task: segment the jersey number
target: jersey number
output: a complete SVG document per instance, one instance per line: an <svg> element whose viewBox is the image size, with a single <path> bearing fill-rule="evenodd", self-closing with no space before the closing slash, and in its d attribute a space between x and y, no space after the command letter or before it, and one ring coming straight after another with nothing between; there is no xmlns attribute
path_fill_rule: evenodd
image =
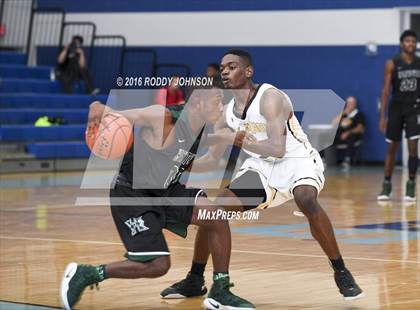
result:
<svg viewBox="0 0 420 310"><path fill-rule="evenodd" d="M417 79L415 78L411 78L409 79L403 79L401 82L400 87L400 91L402 92L406 92L411 91L409 92L416 91L417 89Z"/></svg>

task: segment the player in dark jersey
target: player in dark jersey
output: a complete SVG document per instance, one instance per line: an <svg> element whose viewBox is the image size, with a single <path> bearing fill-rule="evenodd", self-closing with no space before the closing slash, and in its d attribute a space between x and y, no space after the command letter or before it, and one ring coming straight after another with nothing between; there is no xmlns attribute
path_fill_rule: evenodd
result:
<svg viewBox="0 0 420 310"><path fill-rule="evenodd" d="M415 55L417 40L417 36L414 31L408 30L403 32L400 38L400 46L401 50L400 54L391 59L386 62L381 100L380 117L380 129L386 136L386 141L389 143L386 155L383 187L381 192L378 196L378 200L389 200L390 198L392 189L391 180L396 152L400 145L403 127L407 136L409 156L408 161L409 179L406 183L405 196L405 200L410 201L416 201L416 185L415 181L418 164L418 140L420 136L420 58ZM392 88L392 93L391 102L388 111L388 120L386 121L385 113L387 109L390 88Z"/></svg>
<svg viewBox="0 0 420 310"><path fill-rule="evenodd" d="M220 117L223 109L221 90L211 88L212 96L207 96L209 90L198 90L193 93L179 120L175 122L170 111L164 107L156 105L140 109L117 111L133 122L140 126L140 137L133 150L126 154L114 187L110 192L112 216L127 252L125 256L127 260L96 266L71 263L67 266L63 277L61 289L61 299L65 309L71 309L79 299L84 289L88 286L96 284L108 278L122 278L131 279L160 277L167 273L170 267L169 250L161 229L166 228L184 237L186 236L186 227L190 224L205 228L209 233L209 244L214 264L214 283L210 293L217 303L230 309L254 309L253 304L231 293L228 270L231 248L231 236L228 221L220 219L212 220L203 220L197 215L201 212L216 212L222 208L211 203L201 189L189 188L179 182L181 174L190 167L195 157L200 141L204 139L211 140L207 135L205 123L215 123ZM102 116L109 108L96 101L90 106L89 127L99 123ZM211 168L214 157L207 154L193 162L195 171L206 168ZM186 200L185 204L176 202L177 198ZM218 147L209 149L210 153Z"/></svg>

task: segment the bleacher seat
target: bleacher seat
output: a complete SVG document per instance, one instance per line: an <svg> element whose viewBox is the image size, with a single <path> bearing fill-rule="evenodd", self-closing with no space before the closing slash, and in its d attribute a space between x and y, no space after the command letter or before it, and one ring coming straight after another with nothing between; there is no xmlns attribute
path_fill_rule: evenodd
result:
<svg viewBox="0 0 420 310"><path fill-rule="evenodd" d="M32 154L39 159L72 158L86 158L90 156L90 151L83 140L77 142L47 142L31 143L27 145L27 151Z"/></svg>
<svg viewBox="0 0 420 310"><path fill-rule="evenodd" d="M0 52L0 64L19 64L23 65L26 64L26 54L14 52L5 51L1 51L3 52Z"/></svg>
<svg viewBox="0 0 420 310"><path fill-rule="evenodd" d="M95 96L76 94L71 95L59 94L38 94L35 96L32 94L28 94L0 93L0 109L19 108L63 109L64 108L73 109L87 109L92 101L98 100L106 104L107 96L105 95L99 95Z"/></svg>
<svg viewBox="0 0 420 310"><path fill-rule="evenodd" d="M55 117L62 117L67 124L86 124L88 112L88 109L37 109L32 108L28 109L1 109L0 120L0 124L34 124L37 119L42 116Z"/></svg>
<svg viewBox="0 0 420 310"><path fill-rule="evenodd" d="M4 92L15 93L13 92L22 93L57 93L61 92L61 84L57 81L52 81L45 79L29 79L7 78L3 78L0 84L0 92Z"/></svg>
<svg viewBox="0 0 420 310"><path fill-rule="evenodd" d="M33 79L50 79L50 76L52 68L44 66L33 67L29 67L25 65L18 65L0 64L0 76L3 78L10 78Z"/></svg>
<svg viewBox="0 0 420 310"><path fill-rule="evenodd" d="M5 141L13 142L38 141L47 141L84 140L84 136L86 125L82 124L83 125L68 125L45 127L36 127L32 125L0 125L0 140Z"/></svg>

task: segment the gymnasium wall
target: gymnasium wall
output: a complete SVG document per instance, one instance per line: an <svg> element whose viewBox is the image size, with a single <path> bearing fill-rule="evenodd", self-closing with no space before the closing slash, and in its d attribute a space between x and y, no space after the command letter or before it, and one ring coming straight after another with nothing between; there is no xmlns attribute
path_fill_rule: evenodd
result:
<svg viewBox="0 0 420 310"><path fill-rule="evenodd" d="M223 52L232 47L244 47L252 53L256 71L255 82L269 82L281 88L330 88L342 97L354 94L360 101L360 109L365 113L367 128L363 150L363 158L367 161L382 161L386 143L378 130L378 114L377 105L381 87L384 62L398 52L398 39L400 32L400 9L393 6L405 7L417 5L417 1L378 1L374 0L296 1L224 1L220 0L206 1L193 0L175 1L82 1L76 0L68 1L38 0L40 6L62 6L68 13L66 20L71 21L91 21L97 24L99 34L123 34L129 46L152 47L157 50L159 62L185 63L191 67L193 75L203 75L208 62L218 62ZM365 50L366 42L375 42L378 46L377 56L367 56Z"/></svg>
<svg viewBox="0 0 420 310"><path fill-rule="evenodd" d="M165 0L156 0L152 1L148 0L88 0L38 0L38 7L61 7L68 12L157 12L165 11L176 12L203 11L230 11L283 10L312 10L345 9L355 8L358 9L403 7L418 6L418 0L257 0L175 0L171 1Z"/></svg>

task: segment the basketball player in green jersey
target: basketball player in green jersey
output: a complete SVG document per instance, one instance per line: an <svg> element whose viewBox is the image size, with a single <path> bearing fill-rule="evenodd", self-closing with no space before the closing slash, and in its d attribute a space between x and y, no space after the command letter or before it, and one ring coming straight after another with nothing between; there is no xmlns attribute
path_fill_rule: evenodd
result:
<svg viewBox="0 0 420 310"><path fill-rule="evenodd" d="M206 95L206 90L196 90L192 96L180 117L176 122L169 110L162 106L155 105L140 109L118 111L132 122L141 126L139 142L124 157L115 185L110 192L111 212L120 237L126 249L126 260L118 261L96 266L73 263L68 264L62 278L60 298L66 310L72 309L78 301L86 287L111 278L135 279L142 278L156 278L165 275L170 267L170 253L162 229L166 228L181 236L186 237L186 228L190 224L205 228L209 233L209 245L214 264L214 283L209 295L215 303L226 309L249 310L256 308L249 302L230 292L230 280L228 271L231 249L231 238L228 220L221 219L213 220L201 219L198 215L202 212L216 212L223 209L208 200L203 190L198 188L188 188L179 181L183 172L190 168L193 161L195 170L210 168L214 157L209 153L194 161L200 142L212 139L207 134L205 123L215 123L220 117L222 110L222 98L220 89L210 89L214 94L210 96ZM96 102L90 106L89 125L98 124L106 108L103 104ZM174 202L180 198L186 200L185 204L179 205ZM141 293L138 300L133 302L138 308L141 303ZM139 204L144 201L148 201L146 205Z"/></svg>

